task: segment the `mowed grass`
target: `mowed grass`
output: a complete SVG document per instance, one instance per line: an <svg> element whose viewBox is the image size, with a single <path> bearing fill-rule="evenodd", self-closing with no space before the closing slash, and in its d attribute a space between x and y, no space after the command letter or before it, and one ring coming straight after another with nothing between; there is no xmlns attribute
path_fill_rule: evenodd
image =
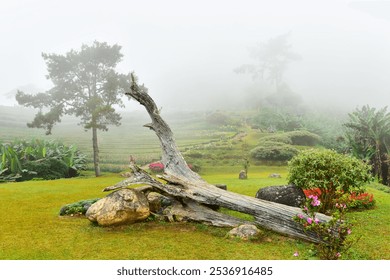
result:
<svg viewBox="0 0 390 280"><path fill-rule="evenodd" d="M79 200L98 197L103 197L107 194L102 192L103 188L122 180L119 174L106 174L98 178L88 176L71 179L0 184L0 209L2 216L0 227L0 259L38 259L51 260L74 259L78 260L93 259L107 260L111 259L148 260L153 259L166 260L215 259L219 260L232 259L246 260L251 259L294 259L293 254L297 249L300 253L300 258L311 258L310 252L311 244L285 237L266 230L259 239L250 241L233 240L225 238L228 228L216 228L195 223L172 223L152 221L114 228L103 228L95 226L84 218L58 217L60 206ZM350 213L350 217L355 220L354 234L363 236L359 241L343 259L390 259L389 227L390 223L390 194L369 187L368 191L374 193L378 206L372 210ZM205 167L202 172L202 177L211 183L226 183L229 190L253 196L260 187L271 185L278 185L286 183L287 171L285 167L268 167L257 166L249 168L249 180L239 180L237 167ZM279 179L268 178L269 173L279 173L283 177Z"/></svg>

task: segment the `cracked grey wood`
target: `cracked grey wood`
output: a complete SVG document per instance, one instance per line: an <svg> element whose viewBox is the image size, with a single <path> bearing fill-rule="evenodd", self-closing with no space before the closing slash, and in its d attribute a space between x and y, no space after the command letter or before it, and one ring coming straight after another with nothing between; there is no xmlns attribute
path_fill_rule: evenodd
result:
<svg viewBox="0 0 390 280"><path fill-rule="evenodd" d="M199 175L191 170L186 163L177 146L173 137L173 134L167 123L163 120L155 103L148 93L146 87L138 84L133 75L133 80L130 92L125 94L134 99L144 106L153 122L144 126L153 130L159 138L162 150L162 162L165 167L164 175L159 177L167 183L164 183L152 177L147 173L133 164L129 165L133 171L133 176L124 180L113 186L106 188L105 191L114 190L136 184L146 184L151 186L160 192L179 199L183 203L183 209L191 207L192 205L191 216L193 220L197 220L196 214L196 208L199 212L198 221L204 221L204 214L200 207L195 207L194 203L220 206L233 210L252 215L255 218L253 223L267 229L292 237L297 238L316 243L323 242L320 236L313 232L305 232L301 226L292 219L298 214L304 214L300 208L293 207L267 201L219 189L203 180ZM331 217L318 213L317 218L322 222L329 221ZM212 219L217 219L217 214L214 218L208 211L208 222L212 224ZM219 220L224 218L224 216L218 216ZM226 224L231 222L226 218Z"/></svg>

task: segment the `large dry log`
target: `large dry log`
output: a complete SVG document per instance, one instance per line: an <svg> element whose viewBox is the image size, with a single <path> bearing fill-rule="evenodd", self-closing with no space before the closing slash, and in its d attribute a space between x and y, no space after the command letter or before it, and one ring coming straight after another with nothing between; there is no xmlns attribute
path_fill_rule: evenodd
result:
<svg viewBox="0 0 390 280"><path fill-rule="evenodd" d="M142 85L139 86L134 76L132 76L133 80L129 93L125 93L133 98L145 107L151 118L152 123L144 125L153 130L159 138L162 149L162 162L165 167L165 173L159 178L167 181L165 183L153 178L147 173L134 165L130 165L133 171L133 176L111 187L106 188L105 191L114 190L136 184L147 184L160 191L161 193L187 201L187 207L192 204L192 208L196 212L195 202L202 204L214 205L223 207L252 215L255 219L255 224L279 233L317 243L322 242L321 237L312 232L305 232L300 225L296 223L292 218L298 214L304 214L301 209L242 195L219 189L203 180L198 174L189 169L175 142L172 132L167 123L161 118L160 113L153 99L149 96L146 88ZM317 214L318 219L322 222L330 221L330 217L322 214ZM223 216L218 219L224 219Z"/></svg>

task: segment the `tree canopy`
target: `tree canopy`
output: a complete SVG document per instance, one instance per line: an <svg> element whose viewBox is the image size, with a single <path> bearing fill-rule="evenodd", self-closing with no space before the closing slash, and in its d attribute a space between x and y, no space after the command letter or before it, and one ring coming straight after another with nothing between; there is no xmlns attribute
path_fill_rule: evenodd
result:
<svg viewBox="0 0 390 280"><path fill-rule="evenodd" d="M80 119L80 124L87 130L92 129L95 175L100 176L99 159L99 152L97 142L97 130L108 131L108 125L120 125L121 115L115 110L114 104L122 108L124 105L119 93L123 93L130 87L130 74L119 74L115 69L122 58L121 46L115 44L111 46L104 42L95 42L91 45L83 44L80 50L71 50L64 55L43 53L42 56L47 66L48 73L47 78L51 80L54 86L46 92L35 94L27 94L19 90L15 98L21 105L40 109L32 122L27 124L29 128L41 128L46 130L46 134L50 134L54 125L61 121L62 115L74 115Z"/></svg>
<svg viewBox="0 0 390 280"><path fill-rule="evenodd" d="M373 172L383 184L388 185L389 183L389 162L390 140L390 112L387 112L387 107L378 110L367 105L360 109L358 108L353 112L349 114L349 120L344 125L347 129L346 133L349 144L351 148L351 153L355 156L366 161L370 162L373 167Z"/></svg>

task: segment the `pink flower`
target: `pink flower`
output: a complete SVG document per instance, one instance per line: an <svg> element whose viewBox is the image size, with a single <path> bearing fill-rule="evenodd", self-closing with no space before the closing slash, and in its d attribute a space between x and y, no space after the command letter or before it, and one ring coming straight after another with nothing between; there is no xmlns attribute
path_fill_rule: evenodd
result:
<svg viewBox="0 0 390 280"><path fill-rule="evenodd" d="M335 256L338 258L342 257L341 256L341 253L339 252L337 252Z"/></svg>
<svg viewBox="0 0 390 280"><path fill-rule="evenodd" d="M348 228L347 233L349 236L352 232L352 230L350 229L349 230Z"/></svg>
<svg viewBox="0 0 390 280"><path fill-rule="evenodd" d="M297 217L301 219L305 218L304 217L302 214L298 214Z"/></svg>
<svg viewBox="0 0 390 280"><path fill-rule="evenodd" d="M318 218L315 218L314 221L317 225L320 221Z"/></svg>
<svg viewBox="0 0 390 280"><path fill-rule="evenodd" d="M308 224L312 224L313 221L312 218L307 218L307 220Z"/></svg>
<svg viewBox="0 0 390 280"><path fill-rule="evenodd" d="M292 255L295 257L298 257L299 256L299 252L298 251L294 251L296 252Z"/></svg>
<svg viewBox="0 0 390 280"><path fill-rule="evenodd" d="M318 200L313 200L311 203L312 206L319 206L320 205L320 201Z"/></svg>

